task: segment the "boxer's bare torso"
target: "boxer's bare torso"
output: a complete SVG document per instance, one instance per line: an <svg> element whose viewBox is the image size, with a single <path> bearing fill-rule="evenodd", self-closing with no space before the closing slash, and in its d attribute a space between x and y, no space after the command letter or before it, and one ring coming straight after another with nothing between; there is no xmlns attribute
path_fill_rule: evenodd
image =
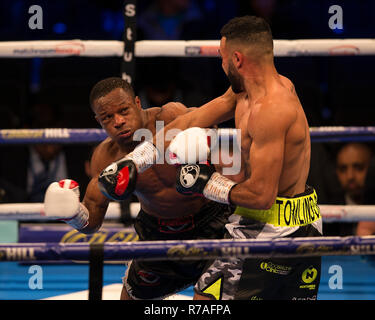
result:
<svg viewBox="0 0 375 320"><path fill-rule="evenodd" d="M149 214L161 218L176 218L185 216L198 212L205 200L200 197L185 196L180 194L176 191L175 185L177 168L175 166L166 164L156 164L141 174L137 177L136 189L134 193L137 197L141 204L142 209ZM122 151L117 143L108 138L98 147L97 153L93 160L92 166L95 167L95 172L100 173L106 167L115 161L125 156L127 152ZM158 112L155 107L154 110L148 110L151 114L150 123L164 120L157 116ZM155 126L151 124L149 127L153 134L155 134Z"/></svg>
<svg viewBox="0 0 375 320"><path fill-rule="evenodd" d="M96 114L109 136L96 148L91 160L90 166L93 177L88 185L83 202L89 211L89 225L82 232L92 232L99 229L102 223L110 200L102 194L98 185L98 176L107 166L123 157L132 151L139 142L134 142L133 137L135 131L139 129L147 129L154 135L156 131L156 121L162 121L167 124L180 115L190 111L180 103L170 103L160 108L141 109L139 100L135 103L120 89L116 89L97 102L95 109ZM139 199L142 209L149 214L159 218L169 218L173 219L197 213L208 200L197 196L185 196L178 193L175 188L176 172L176 167L168 164L158 164L138 175L137 180L135 194ZM127 135L130 131L133 136L122 138L117 137L123 132Z"/></svg>
<svg viewBox="0 0 375 320"><path fill-rule="evenodd" d="M259 142L254 152L262 151L262 156L254 155L255 165L261 165L262 161L261 157L267 157L267 152L269 153L269 157L282 156L282 166L278 186L277 194L280 196L292 196L304 192L310 164L310 137L308 123L301 105L294 89L292 82L285 77L279 75L279 79L264 98L255 102L250 102L246 92L237 94L237 103L235 113L235 120L236 128L241 130L241 152L245 166L242 168L244 179L251 178L251 164L253 135L258 135L263 141L263 130L274 130L276 135L278 131L285 132L285 140L284 149L272 149L265 143Z"/></svg>

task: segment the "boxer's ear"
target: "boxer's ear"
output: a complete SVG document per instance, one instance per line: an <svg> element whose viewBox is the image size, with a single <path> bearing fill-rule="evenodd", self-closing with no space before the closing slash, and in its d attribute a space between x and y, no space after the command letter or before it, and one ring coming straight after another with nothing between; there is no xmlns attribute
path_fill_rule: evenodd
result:
<svg viewBox="0 0 375 320"><path fill-rule="evenodd" d="M135 98L135 103L138 109L142 109L141 102L140 98L137 96Z"/></svg>
<svg viewBox="0 0 375 320"><path fill-rule="evenodd" d="M234 51L232 55L232 61L234 66L238 69L242 68L244 57L242 53L238 51Z"/></svg>

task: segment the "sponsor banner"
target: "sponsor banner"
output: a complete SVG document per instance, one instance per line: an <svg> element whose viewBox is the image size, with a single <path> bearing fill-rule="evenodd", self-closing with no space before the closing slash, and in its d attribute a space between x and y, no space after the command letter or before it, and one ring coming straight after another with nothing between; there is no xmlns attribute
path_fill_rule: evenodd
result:
<svg viewBox="0 0 375 320"><path fill-rule="evenodd" d="M209 46L202 45L200 46L186 46L185 49L185 55L195 57L195 56L200 57L215 57L219 56L218 50L219 48L219 46L208 45Z"/></svg>
<svg viewBox="0 0 375 320"><path fill-rule="evenodd" d="M97 232L93 234L84 234L79 232L68 225L63 224L61 225L50 225L46 224L40 225L34 225L21 224L19 231L19 243L43 243L47 242L60 243L93 243L116 242L122 242L137 241L138 237L133 228L125 228L120 226L114 227L103 227Z"/></svg>
<svg viewBox="0 0 375 320"><path fill-rule="evenodd" d="M65 244L84 243L88 244L97 243L124 243L138 240L138 236L133 228L126 228L119 226L102 227L99 231L93 234L84 234L79 232L66 224L56 225L42 224L36 225L21 224L19 231L19 243L56 243ZM24 260L27 262L20 262L23 264L29 264L28 260L33 260L37 258L33 255L34 252L32 248L24 249L16 249L10 248L8 251L4 252L10 260L17 257L17 260ZM56 261L51 257L51 261L34 261L31 263L52 264L56 263L60 264L69 263L86 263L89 261L72 260L68 259L64 260L59 259ZM105 263L119 264L124 264L125 260L120 260L116 261L105 261Z"/></svg>
<svg viewBox="0 0 375 320"><path fill-rule="evenodd" d="M103 129L79 129L57 128L47 128L45 129L4 129L0 130L0 144L15 144L38 143L92 143L104 140L108 136Z"/></svg>
<svg viewBox="0 0 375 320"><path fill-rule="evenodd" d="M18 46L12 50L12 55L15 57L36 57L34 56L43 57L68 56L79 56L85 53L85 44L81 41L76 41L72 41L54 42L37 42L39 43L31 42L24 42L24 47Z"/></svg>

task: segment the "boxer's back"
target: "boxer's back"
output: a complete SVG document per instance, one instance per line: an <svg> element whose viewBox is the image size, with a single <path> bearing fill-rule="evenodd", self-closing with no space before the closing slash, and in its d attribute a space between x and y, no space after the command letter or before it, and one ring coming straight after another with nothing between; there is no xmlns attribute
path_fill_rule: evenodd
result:
<svg viewBox="0 0 375 320"><path fill-rule="evenodd" d="M287 131L279 130L281 134L285 134L284 147L277 156L282 156L283 163L278 184L278 196L292 196L304 192L310 165L310 139L309 128L307 120L293 85L290 80L280 75L279 81L277 81L269 88L265 97L256 102L249 101L245 94L239 95L236 111L236 127L241 130L241 143L242 155L246 164L245 169L247 179L251 176L251 159L253 141L256 134L256 130L260 130L263 126L271 129L277 131L279 126L284 126Z"/></svg>
<svg viewBox="0 0 375 320"><path fill-rule="evenodd" d="M308 123L304 111L296 93L293 85L291 81L285 77L280 76L282 85L275 90L276 97L279 101L280 113L280 117L289 117L290 125L286 133L285 140L284 157L284 161L279 182L279 186L278 195L283 196L292 196L304 192L309 171L310 165L310 136Z"/></svg>

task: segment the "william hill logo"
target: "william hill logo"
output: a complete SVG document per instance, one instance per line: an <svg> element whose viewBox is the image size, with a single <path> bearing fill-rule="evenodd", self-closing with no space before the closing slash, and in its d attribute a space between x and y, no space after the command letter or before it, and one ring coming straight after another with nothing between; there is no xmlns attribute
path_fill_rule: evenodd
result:
<svg viewBox="0 0 375 320"><path fill-rule="evenodd" d="M9 247L11 248L7 248L0 250L0 261L25 261L36 260L34 248L13 248Z"/></svg>

